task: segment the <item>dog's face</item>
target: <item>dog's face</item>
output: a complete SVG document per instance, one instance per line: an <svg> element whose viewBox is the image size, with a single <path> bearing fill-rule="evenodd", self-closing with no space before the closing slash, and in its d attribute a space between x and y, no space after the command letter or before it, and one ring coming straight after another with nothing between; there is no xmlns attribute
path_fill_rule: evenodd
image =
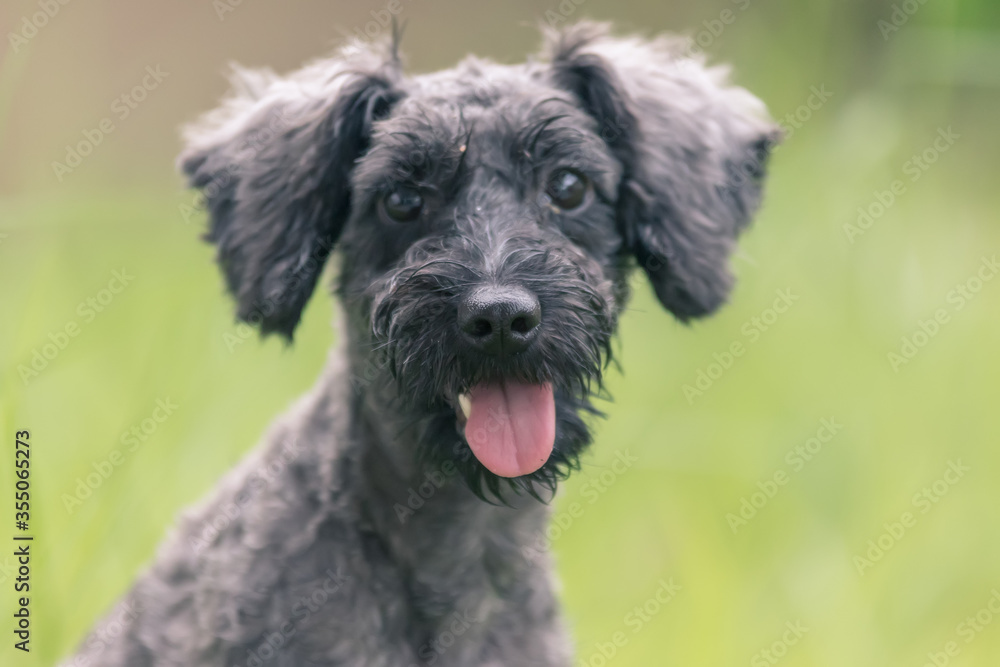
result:
<svg viewBox="0 0 1000 667"><path fill-rule="evenodd" d="M571 462L586 432L578 414L593 382L599 379L617 315L627 258L616 222L615 207L622 169L592 118L568 94L499 67L469 65L459 76L414 83L408 95L376 129L369 150L358 162L353 175L353 212L340 242L344 255L341 294L361 328L373 331L401 395L436 417L427 441L437 457L455 458L470 475L481 467L497 476L516 478ZM469 95L468 83L480 86Z"/></svg>
<svg viewBox="0 0 1000 667"><path fill-rule="evenodd" d="M208 238L219 245L219 257L242 318L290 337L334 243L343 255L338 291L347 312L352 354L387 392L419 434L421 454L456 463L474 490L498 493L502 478L530 491L533 481L551 485L572 468L590 436L582 417L593 411L588 399L600 382L633 265L645 269L662 304L682 320L710 313L723 302L732 282L726 265L734 240L758 205L765 153L778 136L754 98L696 60L681 58L667 41L612 40L601 25L584 24L549 37L548 59L515 67L468 61L454 70L406 80L394 54L350 48L338 59L316 63L288 79L244 74L241 92L195 132L181 166L203 190L212 217Z"/></svg>

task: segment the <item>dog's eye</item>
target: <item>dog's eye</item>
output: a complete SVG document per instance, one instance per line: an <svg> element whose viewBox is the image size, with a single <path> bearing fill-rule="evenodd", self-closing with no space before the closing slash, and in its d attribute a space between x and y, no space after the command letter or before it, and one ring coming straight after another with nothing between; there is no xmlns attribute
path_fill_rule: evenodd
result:
<svg viewBox="0 0 1000 667"><path fill-rule="evenodd" d="M550 177L546 188L546 192L556 206L564 210L571 210L580 206L584 201L589 185L587 177L575 170L567 168L563 168L554 172Z"/></svg>
<svg viewBox="0 0 1000 667"><path fill-rule="evenodd" d="M423 205L423 198L417 189L405 186L398 186L382 198L380 207L384 215L396 222L411 222L419 218Z"/></svg>

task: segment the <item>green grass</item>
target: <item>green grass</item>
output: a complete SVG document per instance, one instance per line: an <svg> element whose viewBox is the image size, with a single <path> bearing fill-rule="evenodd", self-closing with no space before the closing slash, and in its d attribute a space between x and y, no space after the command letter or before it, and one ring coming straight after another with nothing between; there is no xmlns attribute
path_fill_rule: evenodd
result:
<svg viewBox="0 0 1000 667"><path fill-rule="evenodd" d="M566 526L554 540L566 609L584 663L619 631L627 640L608 665L745 665L784 634L786 622L799 622L809 629L780 662L785 665L921 665L953 639L961 650L956 665L994 665L1000 652L1000 616L966 643L957 626L984 608L1000 582L1000 453L996 412L1000 358L997 334L1000 278L989 282L958 312L948 292L974 275L983 257L1000 251L999 194L980 152L997 144L993 118L979 104L928 106L917 114L906 99L857 94L824 108L775 156L767 203L733 264L740 280L729 305L715 318L684 328L662 311L641 278L621 330L618 353L624 372L609 379L613 402L582 472L565 485L556 510ZM0 423L7 443L16 429L31 428L33 446L34 652L16 655L6 633L0 652L2 664L49 665L66 653L142 568L178 511L204 494L257 440L269 421L316 379L332 341L330 300L319 294L310 304L294 348L251 338L230 351L223 337L235 332L231 307L196 224L186 224L176 207L190 196L172 193L121 194L92 192L8 199L0 205L6 237L0 240ZM903 170L903 164L949 123L963 136L853 245L842 228ZM180 407L70 514L61 499L117 448L123 432L147 419L163 397ZM941 307L951 318L911 361L894 373L886 357ZM71 320L80 324L80 333L25 387L17 369ZM853 560L908 510L917 523L861 576ZM780 469L788 481L735 535L726 518ZM924 515L911 499L959 459L971 469ZM689 402L683 390L736 340L746 351L701 395ZM844 428L797 472L784 457L815 434L823 418L834 418ZM124 267L135 279L88 323L76 310ZM741 331L787 288L799 299L753 342ZM682 589L640 626L629 614L670 578ZM619 451L636 459L626 471L614 475L612 465ZM0 585L0 609L6 617L12 597L9 578ZM10 480L10 453L0 457L0 475Z"/></svg>

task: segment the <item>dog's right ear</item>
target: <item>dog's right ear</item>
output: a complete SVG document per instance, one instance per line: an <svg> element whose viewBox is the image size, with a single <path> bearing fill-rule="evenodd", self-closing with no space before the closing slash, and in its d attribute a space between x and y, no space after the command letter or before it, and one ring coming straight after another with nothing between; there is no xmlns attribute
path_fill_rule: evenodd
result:
<svg viewBox="0 0 1000 667"><path fill-rule="evenodd" d="M607 25L585 22L547 34L547 52L553 83L575 95L580 104L598 123L602 137L623 163L624 172L618 198L618 220L624 241L647 274L661 304L682 321L712 313L725 301L733 281L727 262L740 232L747 226L760 201L768 153L780 138L779 128L769 121L762 103L745 90L729 84L724 68L706 66L703 56L693 52L682 42L663 37L654 39L612 37Z"/></svg>
<svg viewBox="0 0 1000 667"><path fill-rule="evenodd" d="M283 79L268 71L258 72L237 71L233 77L235 93L224 104L185 132L187 147L178 162L193 186L202 190L210 219L205 239L217 245L217 257L241 319L259 325L263 334L276 332L290 339L350 211L349 175L356 159L367 149L373 122L386 116L402 95L398 87L401 73L394 43L372 47L351 44L334 57L316 62Z"/></svg>

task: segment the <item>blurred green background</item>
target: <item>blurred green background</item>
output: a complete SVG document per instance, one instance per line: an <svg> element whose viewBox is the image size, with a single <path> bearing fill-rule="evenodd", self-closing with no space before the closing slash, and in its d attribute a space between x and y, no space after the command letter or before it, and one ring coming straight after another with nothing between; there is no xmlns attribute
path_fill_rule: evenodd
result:
<svg viewBox="0 0 1000 667"><path fill-rule="evenodd" d="M405 49L413 73L447 67L469 52L513 63L538 46L537 24L585 17L615 20L620 31L689 32L716 60L734 63L736 81L758 94L790 132L774 158L766 203L733 264L740 279L729 306L710 320L682 327L659 308L641 278L618 340L623 371L609 380L614 401L582 473L566 484L556 508L561 527L551 532L580 665L981 665L1000 661L1000 429L997 425L1000 289L991 264L1000 250L1000 5L994 1L629 1L456 2L404 0ZM13 547L0 549L0 664L49 666L68 652L146 563L178 510L201 497L254 444L268 423L315 380L332 341L330 300L319 294L311 301L294 347L239 336L209 247L197 240L204 221L174 170L179 125L211 107L226 89L222 73L229 60L285 71L328 50L386 6L385 0L173 3L78 0L63 6L34 33L24 22L41 11L39 2L16 0L0 7L0 270L0 468L4 521L10 520L13 432L30 428L33 445L33 642L28 656L12 649ZM68 174L52 165L108 118L115 128ZM125 460L70 512L63 501L118 448ZM179 407L130 452L119 439L168 399ZM120 97L142 81L149 66L166 74L124 118ZM65 344L36 376L20 371L51 341ZM134 276L120 293L105 292L116 270ZM610 467L626 451L635 463L619 474ZM667 603L661 585L672 581L679 589ZM792 305L771 311L780 290ZM743 354L726 356L737 341Z"/></svg>

